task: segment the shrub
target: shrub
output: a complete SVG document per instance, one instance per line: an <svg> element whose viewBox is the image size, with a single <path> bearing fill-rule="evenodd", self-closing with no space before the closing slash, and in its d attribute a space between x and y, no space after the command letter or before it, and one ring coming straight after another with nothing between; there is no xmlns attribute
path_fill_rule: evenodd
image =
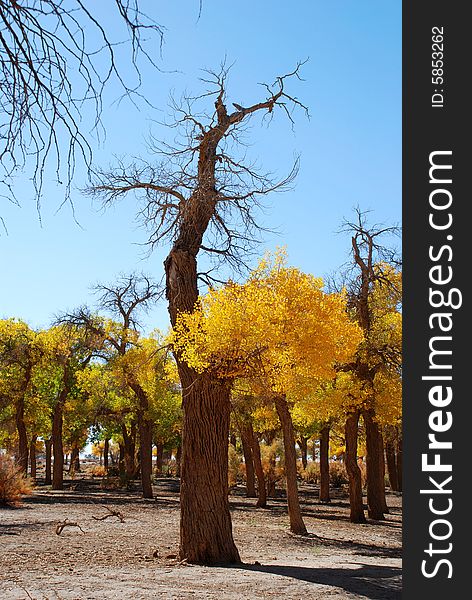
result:
<svg viewBox="0 0 472 600"><path fill-rule="evenodd" d="M104 477L106 474L106 470L104 466L99 465L95 465L90 469L89 473L90 473L92 477Z"/></svg>
<svg viewBox="0 0 472 600"><path fill-rule="evenodd" d="M229 488L235 487L240 477L240 470L241 460L235 448L230 444L228 450L228 482Z"/></svg>
<svg viewBox="0 0 472 600"><path fill-rule="evenodd" d="M319 462L312 461L308 463L306 469L301 469L300 473L303 480L308 483L316 484L319 482L320 474L320 467Z"/></svg>
<svg viewBox="0 0 472 600"><path fill-rule="evenodd" d="M346 469L344 464L337 462L330 462L329 466L330 474L330 483L333 488L339 488L343 485L348 483L348 478Z"/></svg>
<svg viewBox="0 0 472 600"><path fill-rule="evenodd" d="M31 481L25 477L20 467L17 466L12 458L6 455L0 455L0 504L7 505L15 505L20 503L23 495L31 494L32 488Z"/></svg>

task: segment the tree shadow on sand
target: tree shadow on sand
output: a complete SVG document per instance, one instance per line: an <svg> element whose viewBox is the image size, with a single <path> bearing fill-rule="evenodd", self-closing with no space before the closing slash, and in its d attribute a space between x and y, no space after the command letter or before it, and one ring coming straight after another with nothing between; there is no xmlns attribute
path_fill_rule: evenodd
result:
<svg viewBox="0 0 472 600"><path fill-rule="evenodd" d="M349 593L373 600L399 600L401 596L401 569L396 567L381 565L368 565L361 563L355 563L361 566L353 569L343 568L313 568L283 565L241 565L230 567L235 568L287 577L320 585L335 587Z"/></svg>

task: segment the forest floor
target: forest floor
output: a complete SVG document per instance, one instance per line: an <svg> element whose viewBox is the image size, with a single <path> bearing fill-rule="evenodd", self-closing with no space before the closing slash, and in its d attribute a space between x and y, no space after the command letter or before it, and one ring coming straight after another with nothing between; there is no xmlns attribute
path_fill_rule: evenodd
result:
<svg viewBox="0 0 472 600"><path fill-rule="evenodd" d="M178 564L179 518L178 479L162 478L156 481L154 500L141 500L138 491L104 490L99 478L67 481L65 491L55 492L41 485L17 508L0 508L0 599L5 600L89 600L194 599L243 600L276 599L302 600L367 598L372 599L399 599L401 595L401 496L387 494L390 513L385 521L359 525L349 523L349 505L345 490L334 491L330 505L318 503L316 485L302 485L300 491L303 513L309 534L306 538L289 534L286 506L284 497L270 499L268 509L255 509L255 500L246 498L242 487L235 488L230 498L234 535L243 564L231 567L207 567ZM66 526L58 536L56 527L66 519L81 526ZM119 512L124 519L112 515L110 511Z"/></svg>

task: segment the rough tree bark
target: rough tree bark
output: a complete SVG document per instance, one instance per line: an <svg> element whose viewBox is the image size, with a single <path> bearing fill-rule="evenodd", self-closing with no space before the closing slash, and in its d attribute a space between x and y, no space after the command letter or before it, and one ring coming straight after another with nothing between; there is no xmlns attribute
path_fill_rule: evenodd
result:
<svg viewBox="0 0 472 600"><path fill-rule="evenodd" d="M183 406L184 404L181 479L181 535L180 556L185 558L191 563L211 564L240 562L239 554L233 540L228 500L228 439L230 416L230 391L228 386L205 373L196 378L187 366L180 364L180 375L184 387Z"/></svg>
<svg viewBox="0 0 472 600"><path fill-rule="evenodd" d="M251 435L252 433L250 429L245 425L240 426L240 433L246 472L246 496L253 498L257 497L255 483L255 474L254 461L252 453Z"/></svg>
<svg viewBox="0 0 472 600"><path fill-rule="evenodd" d="M182 455L180 496L181 508L180 531L180 559L199 564L240 563L240 556L233 539L228 497L228 448L230 417L230 387L210 372L198 373L192 369L176 354L176 359L182 391L183 426L182 433ZM216 147L222 134L214 140L209 140L200 160L201 180L205 182L204 188L195 192L194 215L189 215L190 222L182 224L180 233L165 261L166 287L171 325L175 325L179 311L192 313L198 299L196 258L205 232L216 205L216 195L214 189L214 163L216 159ZM207 177L211 183L208 188Z"/></svg>
<svg viewBox="0 0 472 600"><path fill-rule="evenodd" d="M290 523L290 528L293 533L300 535L306 535L307 531L302 517L298 494L296 453L293 426L292 420L286 399L282 396L277 396L274 400L277 413L282 426L285 457L285 471L286 479L288 508Z"/></svg>
<svg viewBox="0 0 472 600"><path fill-rule="evenodd" d="M367 452L366 456L367 476L367 493L368 513L370 518L376 520L384 520L385 500L385 496L384 475L382 466L383 462L383 443L381 446L381 437L379 428L374 418L374 414L372 410L364 410L362 413L366 431L366 448Z"/></svg>
<svg viewBox="0 0 472 600"><path fill-rule="evenodd" d="M350 514L350 520L354 523L366 523L363 505L362 485L361 472L358 465L357 460L358 430L359 411L355 411L348 414L345 425L345 443L346 447L345 462L349 480Z"/></svg>
<svg viewBox="0 0 472 600"><path fill-rule="evenodd" d="M320 502L326 503L330 503L329 468L329 443L330 429L329 425L325 424L320 431L320 487L319 498Z"/></svg>

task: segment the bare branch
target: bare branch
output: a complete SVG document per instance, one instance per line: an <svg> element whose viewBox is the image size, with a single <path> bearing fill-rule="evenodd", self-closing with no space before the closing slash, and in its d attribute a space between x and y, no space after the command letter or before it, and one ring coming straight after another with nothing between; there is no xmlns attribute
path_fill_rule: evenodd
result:
<svg viewBox="0 0 472 600"><path fill-rule="evenodd" d="M59 183L65 182L65 198L69 201L70 187L79 159L89 170L92 160L91 140L82 124L85 108L90 106L92 110L92 128L100 138L105 133L101 124L103 91L112 80L117 81L124 95L133 102L142 97L139 92L141 81L141 58L158 68L153 58L154 53L148 45L148 33L151 43L157 39L158 47L162 45L163 28L140 10L139 0L108 0L110 12L116 12L123 26L120 39L110 34L95 15L93 4L83 0L72 0L65 2L58 0L0 0L0 115L0 162L3 172L0 182L6 189L6 195L13 200L11 181L15 174L27 167L31 170L36 199L39 211L45 171L50 165ZM123 56L117 56L117 46L127 46L130 52L131 71L125 76L126 68L121 64Z"/></svg>
<svg viewBox="0 0 472 600"><path fill-rule="evenodd" d="M163 241L170 241L175 248L186 247L195 257L200 250L208 254L213 265L224 262L233 269L244 270L253 248L264 228L259 224L258 211L264 208L263 199L271 193L284 191L290 188L298 172L299 158L295 157L293 165L286 177L278 178L269 172L263 172L258 165L247 160L243 134L251 119L255 114L272 115L278 108L293 124L292 111L301 108L308 116L308 110L297 98L286 91L290 79L300 79L300 69L304 63L300 61L290 73L277 77L273 84L264 86L268 97L245 107L235 102L230 103L236 110L228 110L227 95L227 79L229 68L223 63L218 71L206 71L202 80L207 89L198 96L186 96L178 103L171 99L174 120L170 127L177 130L177 141L173 144L151 140L150 151L159 158L154 164L144 161L127 164L121 161L109 171L96 170L93 184L86 192L102 200L104 207L133 191L140 201L138 216L148 233L148 243L151 248ZM198 109L200 104L207 106L209 97L214 97L214 107L211 113Z"/></svg>

